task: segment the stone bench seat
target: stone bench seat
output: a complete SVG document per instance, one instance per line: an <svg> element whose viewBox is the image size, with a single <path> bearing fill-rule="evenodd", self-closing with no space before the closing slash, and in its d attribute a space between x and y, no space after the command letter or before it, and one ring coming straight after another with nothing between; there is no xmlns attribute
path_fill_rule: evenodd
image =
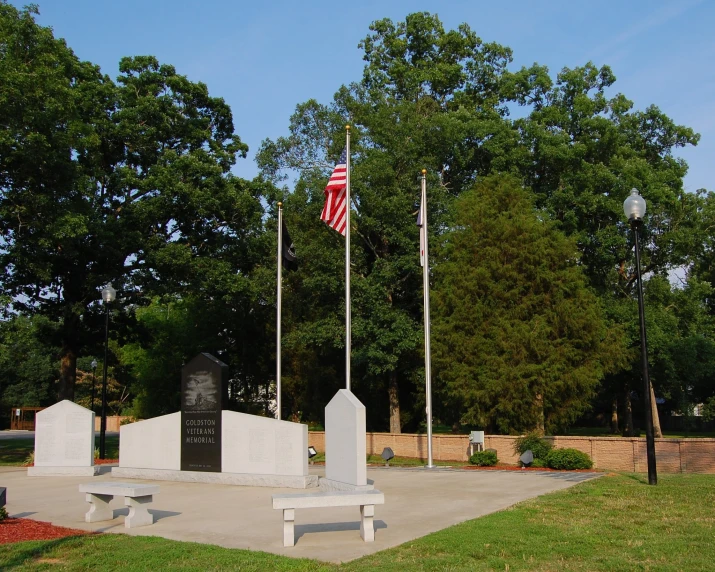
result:
<svg viewBox="0 0 715 572"><path fill-rule="evenodd" d="M159 485L138 484L117 482L98 482L98 483L79 484L79 492L86 493L86 500L90 505L90 509L85 515L85 522L94 522L110 520L114 519L113 512L108 503L115 497L124 497L125 506L129 507L129 513L125 520L125 528L132 528L154 524L153 515L147 511L153 500L153 495L159 493Z"/></svg>
<svg viewBox="0 0 715 572"><path fill-rule="evenodd" d="M272 495L273 509L283 509L284 533L284 546L295 546L294 524L296 509L353 506L359 506L361 515L360 534L362 539L366 542L374 541L374 505L379 504L384 504L384 494L377 490L369 490L365 491L351 491L319 492L304 494L280 494Z"/></svg>

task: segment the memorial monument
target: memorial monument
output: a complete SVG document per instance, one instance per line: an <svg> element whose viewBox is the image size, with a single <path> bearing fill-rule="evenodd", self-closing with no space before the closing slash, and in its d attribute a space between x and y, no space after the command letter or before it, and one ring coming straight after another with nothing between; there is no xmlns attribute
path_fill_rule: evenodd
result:
<svg viewBox="0 0 715 572"><path fill-rule="evenodd" d="M221 442L222 412L228 400L227 386L228 380L228 366L208 353L200 353L182 368L181 405L181 470L190 471L221 472Z"/></svg>
<svg viewBox="0 0 715 572"><path fill-rule="evenodd" d="M67 400L63 400L55 405L38 412L36 416L34 466L28 468L28 476L92 476L98 473L98 467L94 465L94 412Z"/></svg>
<svg viewBox="0 0 715 572"><path fill-rule="evenodd" d="M120 430L119 466L112 469L112 477L198 482L241 485L298 488L318 487L318 476L308 475L308 429L306 425L235 412L221 409L227 398L226 388L227 366L209 354L199 354L182 369L182 411L122 426Z"/></svg>
<svg viewBox="0 0 715 572"><path fill-rule="evenodd" d="M373 490L373 485L368 483L366 473L366 416L365 407L352 392L341 388L325 408L325 451L326 461L325 478L320 479L320 488L328 490Z"/></svg>

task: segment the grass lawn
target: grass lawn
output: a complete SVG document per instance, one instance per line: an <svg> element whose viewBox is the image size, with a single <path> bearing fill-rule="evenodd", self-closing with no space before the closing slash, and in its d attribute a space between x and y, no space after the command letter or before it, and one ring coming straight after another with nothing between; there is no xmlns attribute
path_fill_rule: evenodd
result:
<svg viewBox="0 0 715 572"><path fill-rule="evenodd" d="M0 546L0 567L4 570L154 570L165 569L226 570L535 570L563 571L702 570L712 569L715 558L715 475L662 475L657 486L649 486L642 475L611 474L568 489L518 504L510 509L461 524L382 552L339 566L303 559L293 559L264 553L179 542L157 538L107 534L41 542L36 541Z"/></svg>
<svg viewBox="0 0 715 572"><path fill-rule="evenodd" d="M0 466L15 466L23 464L34 450L34 438L26 439L8 439L0 441ZM109 436L106 437L106 458L111 459L117 459L119 452L119 438L117 435ZM99 434L95 438L95 449L99 449Z"/></svg>

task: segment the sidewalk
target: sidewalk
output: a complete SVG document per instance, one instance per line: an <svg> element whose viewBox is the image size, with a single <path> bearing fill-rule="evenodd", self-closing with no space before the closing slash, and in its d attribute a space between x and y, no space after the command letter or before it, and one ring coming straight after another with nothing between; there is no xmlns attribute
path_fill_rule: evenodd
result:
<svg viewBox="0 0 715 572"><path fill-rule="evenodd" d="M368 477L385 496L385 505L375 506L375 542L365 544L359 536L359 510L355 507L296 510L296 546L287 548L282 546L282 511L272 509L271 495L277 493L299 493L294 489L279 489L155 481L132 481L159 484L162 492L155 496L151 511L155 517L154 525L133 529L124 529L123 517L129 512L120 499L112 501L115 520L88 524L83 521L89 506L78 489L78 484L92 480L85 477L28 477L25 467L0 467L0 486L7 487L7 510L10 516L51 522L56 525L94 531L141 535L264 551L292 557L304 557L333 562L343 562L392 547L467 520L500 510L523 500L568 487L599 475L599 473L547 473L508 471L477 471L413 468L368 468ZM105 467L105 472L92 481L112 480ZM323 475L324 467L311 467L311 473Z"/></svg>

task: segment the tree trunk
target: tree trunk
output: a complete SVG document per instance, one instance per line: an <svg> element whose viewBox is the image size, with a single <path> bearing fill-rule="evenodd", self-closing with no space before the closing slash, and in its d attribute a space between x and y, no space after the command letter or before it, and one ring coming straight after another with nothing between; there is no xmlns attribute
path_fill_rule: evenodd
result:
<svg viewBox="0 0 715 572"><path fill-rule="evenodd" d="M662 438L662 433L660 424L659 419L659 415L655 398L655 396L652 384L650 384L651 404L652 416L653 428L653 432L654 438Z"/></svg>
<svg viewBox="0 0 715 572"><path fill-rule="evenodd" d="M611 434L619 434L618 405L618 399L614 396L612 400L611 417Z"/></svg>
<svg viewBox="0 0 715 572"><path fill-rule="evenodd" d="M390 433L401 433L400 413L399 394L397 378L397 371L390 372L390 378L388 390L390 415Z"/></svg>
<svg viewBox="0 0 715 572"><path fill-rule="evenodd" d="M536 432L541 436L545 435L545 422L543 400L543 394L537 394L535 398L537 418L536 427Z"/></svg>
<svg viewBox="0 0 715 572"><path fill-rule="evenodd" d="M67 400L74 401L74 393L76 378L76 362L77 358L76 353L73 348L65 345L63 351L60 362L60 374L58 392L58 401Z"/></svg>
<svg viewBox="0 0 715 572"><path fill-rule="evenodd" d="M625 426L623 432L623 437L632 437L634 434L633 420L632 411L632 407L630 395L630 391L627 387L624 400L625 414Z"/></svg>
<svg viewBox="0 0 715 572"><path fill-rule="evenodd" d="M78 350L78 335L80 324L79 317L70 310L67 310L64 315L62 327L62 352L60 358L60 373L58 391L58 401L67 400L74 401L75 394L76 372L76 366Z"/></svg>

